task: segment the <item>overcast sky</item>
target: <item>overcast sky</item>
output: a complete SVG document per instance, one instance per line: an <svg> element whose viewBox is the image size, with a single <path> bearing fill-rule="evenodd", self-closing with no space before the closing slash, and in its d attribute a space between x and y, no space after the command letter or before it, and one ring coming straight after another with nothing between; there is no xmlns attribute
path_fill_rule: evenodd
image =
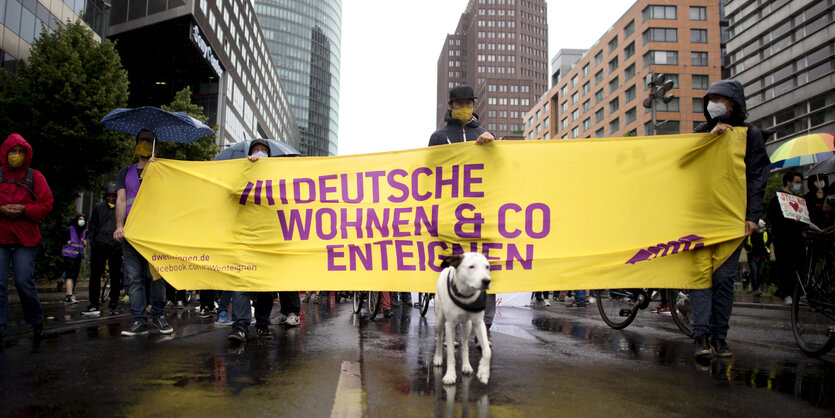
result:
<svg viewBox="0 0 835 418"><path fill-rule="evenodd" d="M458 21L467 4L467 0L421 0L417 1L367 0L344 0L341 53L339 128L339 155L360 154L425 147L435 127L436 75L438 58L447 34L454 32ZM549 61L560 48L589 49L628 9L634 1L593 0L573 1L548 1Z"/></svg>

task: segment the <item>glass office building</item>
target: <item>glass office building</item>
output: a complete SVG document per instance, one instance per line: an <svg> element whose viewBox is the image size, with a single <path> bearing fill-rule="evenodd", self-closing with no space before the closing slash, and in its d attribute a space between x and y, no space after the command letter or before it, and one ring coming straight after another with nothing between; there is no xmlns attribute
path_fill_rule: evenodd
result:
<svg viewBox="0 0 835 418"><path fill-rule="evenodd" d="M316 156L336 155L337 147L340 53L341 43L342 0L281 1L273 0L255 0L255 9L268 47L276 66L296 120L300 141L300 150L303 155Z"/></svg>

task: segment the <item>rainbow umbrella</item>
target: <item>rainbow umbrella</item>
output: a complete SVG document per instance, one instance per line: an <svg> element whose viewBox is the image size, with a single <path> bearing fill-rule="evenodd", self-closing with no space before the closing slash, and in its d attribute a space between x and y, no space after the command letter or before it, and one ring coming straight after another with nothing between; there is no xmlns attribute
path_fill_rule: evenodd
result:
<svg viewBox="0 0 835 418"><path fill-rule="evenodd" d="M812 164L831 158L835 155L835 143L833 134L825 133L819 133L801 136L787 141L778 147L770 156L771 163L772 168L780 168L800 166Z"/></svg>

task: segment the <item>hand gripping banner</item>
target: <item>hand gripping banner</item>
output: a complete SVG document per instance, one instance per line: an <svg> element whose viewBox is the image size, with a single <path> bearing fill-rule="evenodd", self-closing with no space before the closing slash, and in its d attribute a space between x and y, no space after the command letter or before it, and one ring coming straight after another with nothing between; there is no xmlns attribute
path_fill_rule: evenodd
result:
<svg viewBox="0 0 835 418"><path fill-rule="evenodd" d="M743 235L746 191L744 159L746 130L738 127L720 136L709 134L577 140L525 141L497 141L481 146L465 143L395 152L353 156L244 159L207 162L160 160L150 163L126 225L127 238L161 276L179 289L215 289L248 291L325 290L434 291L441 259L452 253L473 251L485 254L491 262L493 282L490 292L508 292L600 288L708 288L712 273L740 243Z"/></svg>

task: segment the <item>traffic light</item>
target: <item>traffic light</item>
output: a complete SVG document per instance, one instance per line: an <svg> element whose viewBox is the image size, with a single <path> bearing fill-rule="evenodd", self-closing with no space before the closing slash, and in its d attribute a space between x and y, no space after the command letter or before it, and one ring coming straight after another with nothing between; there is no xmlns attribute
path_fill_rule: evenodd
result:
<svg viewBox="0 0 835 418"><path fill-rule="evenodd" d="M657 123L656 124L655 105L659 100L666 104L671 102L675 98L674 94L668 92L674 88L675 81L671 80L667 80L665 75L662 73L650 73L646 78L646 83L650 90L648 95L643 101L642 105L646 108L652 109L652 120L653 134L656 127L665 122Z"/></svg>

